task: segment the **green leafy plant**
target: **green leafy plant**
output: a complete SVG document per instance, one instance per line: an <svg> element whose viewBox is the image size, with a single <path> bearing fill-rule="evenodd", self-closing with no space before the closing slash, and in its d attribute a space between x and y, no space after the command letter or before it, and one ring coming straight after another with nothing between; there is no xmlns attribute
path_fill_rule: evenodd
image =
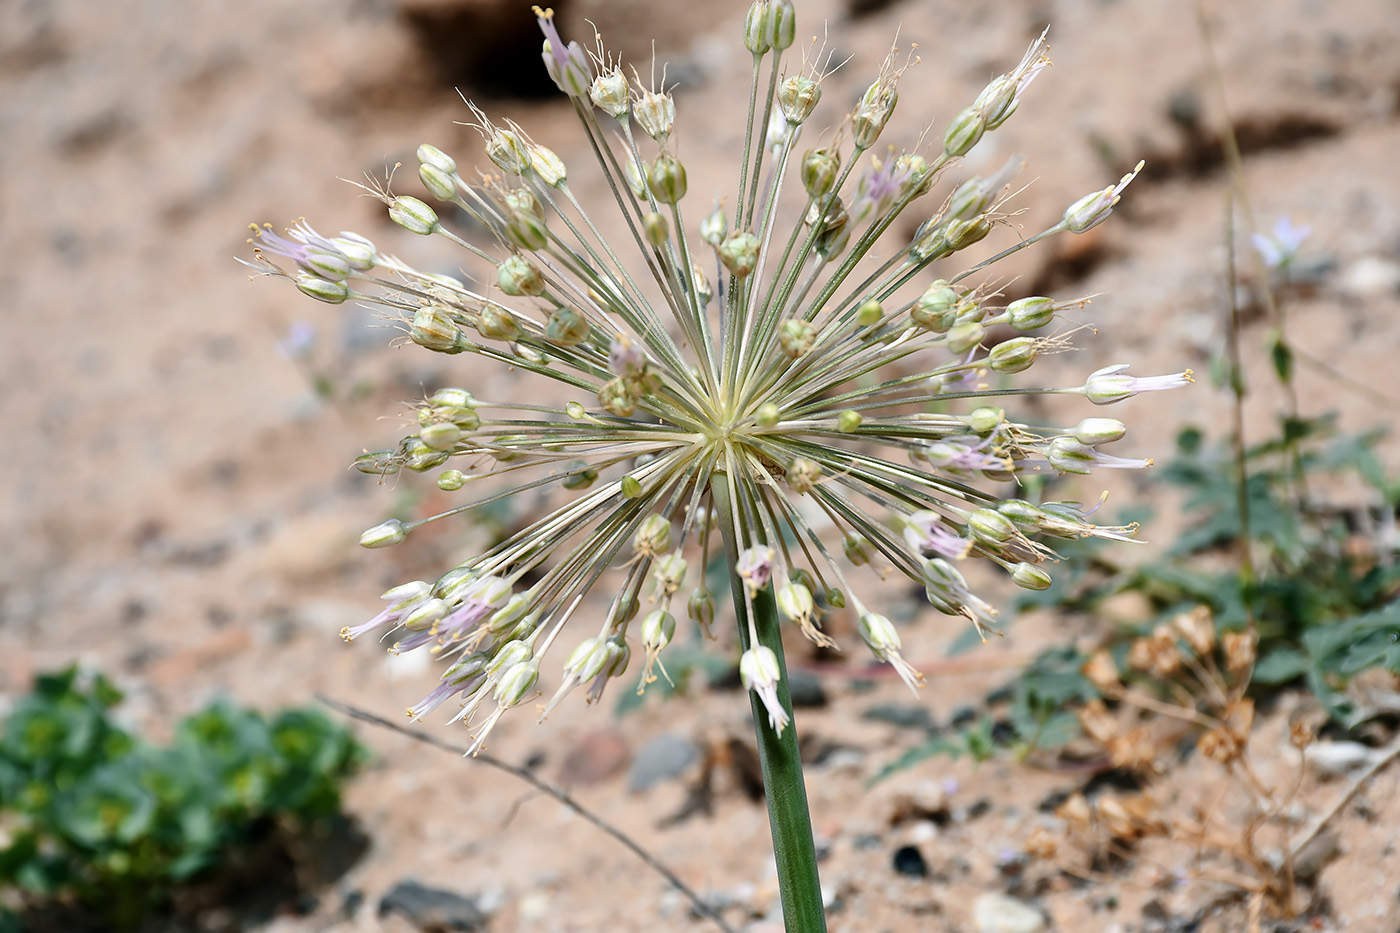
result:
<svg viewBox="0 0 1400 933"><path fill-rule="evenodd" d="M6 718L0 738L0 823L5 831L0 856L0 881L21 891L25 907L45 900L75 903L101 914L112 926L129 927L163 906L176 886L215 872L232 851L253 845L273 833L296 833L339 812L341 785L365 755L347 731L315 710L286 710L270 717L221 702L181 722L170 746L151 746L114 724L110 714L123 695L101 675L89 677L72 668L42 677Z"/></svg>

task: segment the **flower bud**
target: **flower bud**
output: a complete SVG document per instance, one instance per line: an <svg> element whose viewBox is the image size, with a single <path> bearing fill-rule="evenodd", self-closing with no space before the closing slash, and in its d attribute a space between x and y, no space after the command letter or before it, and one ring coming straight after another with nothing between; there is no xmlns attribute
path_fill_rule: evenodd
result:
<svg viewBox="0 0 1400 933"><path fill-rule="evenodd" d="M1072 432L1075 439L1081 443L1090 446L1116 441L1126 436L1126 426L1120 420L1108 418L1091 418L1082 419Z"/></svg>
<svg viewBox="0 0 1400 933"><path fill-rule="evenodd" d="M945 280L939 279L932 282L910 308L910 316L912 323L922 329L937 333L946 332L953 324L956 319L957 293Z"/></svg>
<svg viewBox="0 0 1400 933"><path fill-rule="evenodd" d="M649 175L651 189L658 201L668 204L675 204L684 196L687 190L686 172L680 161L663 152L651 165Z"/></svg>
<svg viewBox="0 0 1400 933"><path fill-rule="evenodd" d="M501 674L494 691L494 697L503 707L510 707L519 704L530 696L538 680L539 666L538 660L533 659L512 665Z"/></svg>
<svg viewBox="0 0 1400 933"><path fill-rule="evenodd" d="M879 660L886 660L886 655L891 652L898 652L902 646L902 640L890 619L884 615L867 611L860 615L858 629L862 638Z"/></svg>
<svg viewBox="0 0 1400 933"><path fill-rule="evenodd" d="M669 238L669 224L667 220L661 213L650 212L642 217L642 225L646 240L654 247L660 249L666 244Z"/></svg>
<svg viewBox="0 0 1400 933"><path fill-rule="evenodd" d="M419 146L416 151L416 156L420 163L431 165L448 174L454 174L457 170L455 160L436 147L425 143Z"/></svg>
<svg viewBox="0 0 1400 933"><path fill-rule="evenodd" d="M429 163L423 163L419 169L419 177L426 190L436 198L443 201L454 201L457 194L456 184L457 176Z"/></svg>
<svg viewBox="0 0 1400 933"><path fill-rule="evenodd" d="M362 547L373 549L391 546L402 542L406 537L407 532L402 522L396 519L389 519L365 531L361 536L359 542Z"/></svg>
<svg viewBox="0 0 1400 933"><path fill-rule="evenodd" d="M789 488L799 494L805 494L813 489L820 480L823 474L821 466L815 462L804 457L796 457L789 466L786 472L786 478Z"/></svg>
<svg viewBox="0 0 1400 933"><path fill-rule="evenodd" d="M1005 544L1017 535L1018 531L1014 523L1006 516L990 508L979 508L969 513L966 519L969 533L980 542L990 545L995 548Z"/></svg>
<svg viewBox="0 0 1400 933"><path fill-rule="evenodd" d="M1074 233L1082 233L1097 225L1107 218L1118 201L1122 190L1131 182L1142 169L1145 163L1140 161L1132 172L1124 175L1116 186L1110 186L1100 191L1089 194L1074 203L1064 212L1063 221L1065 228Z"/></svg>
<svg viewBox="0 0 1400 933"><path fill-rule="evenodd" d="M665 648L671 641L674 636L676 625L676 621L673 614L663 609L655 609L648 613L643 619L641 626L641 638L644 646L649 650L658 651Z"/></svg>
<svg viewBox="0 0 1400 933"><path fill-rule="evenodd" d="M606 638L594 636L584 640L573 650L564 665L565 672L577 677L579 681L592 681L614 660Z"/></svg>
<svg viewBox="0 0 1400 933"><path fill-rule="evenodd" d="M420 429L419 437L430 448L437 451L452 451L463 435L462 429L452 422L438 422L426 426Z"/></svg>
<svg viewBox="0 0 1400 933"><path fill-rule="evenodd" d="M585 461L580 460L571 464L567 473L561 483L564 489L575 491L588 489L598 478L598 471L589 466Z"/></svg>
<svg viewBox="0 0 1400 933"><path fill-rule="evenodd" d="M843 550L846 557L853 565L860 566L868 564L872 557L872 549L868 540L855 532L848 532L843 537Z"/></svg>
<svg viewBox="0 0 1400 933"><path fill-rule="evenodd" d="M565 165L557 154L545 146L532 143L528 147L531 167L538 177L548 186L557 189L563 185L567 177L567 170Z"/></svg>
<svg viewBox="0 0 1400 933"><path fill-rule="evenodd" d="M780 51L790 48L795 38L795 10L791 0L769 0L769 8L765 23L767 40L772 49Z"/></svg>
<svg viewBox="0 0 1400 933"><path fill-rule="evenodd" d="M454 492L460 490L465 484L467 479L467 475L458 470L445 470L437 477L437 485L440 490L448 492Z"/></svg>
<svg viewBox="0 0 1400 933"><path fill-rule="evenodd" d="M495 305L485 305L481 310L478 317L477 330L484 338L508 341L513 341L520 336L521 331L513 316L507 311Z"/></svg>
<svg viewBox="0 0 1400 933"><path fill-rule="evenodd" d="M620 489L624 497L629 500L638 498L643 494L644 490L640 482L633 475L624 475L620 481Z"/></svg>
<svg viewBox="0 0 1400 933"><path fill-rule="evenodd" d="M770 401L762 404L755 410L754 418L757 425L764 428L773 428L781 419L781 410L776 403Z"/></svg>
<svg viewBox="0 0 1400 933"><path fill-rule="evenodd" d="M428 235L440 228L437 214L431 207L421 200L406 196L399 196L394 199L389 208L389 216L393 221L411 232L422 235Z"/></svg>
<svg viewBox="0 0 1400 933"><path fill-rule="evenodd" d="M757 263L759 246L759 242L756 236L745 231L731 233L718 248L718 254L722 263L731 274L740 278L745 277L752 273Z"/></svg>
<svg viewBox="0 0 1400 933"><path fill-rule="evenodd" d="M656 584L658 596L668 597L677 592L684 583L688 567L686 559L678 552L673 552L657 558L653 566L653 577Z"/></svg>
<svg viewBox="0 0 1400 933"><path fill-rule="evenodd" d="M646 517L639 526L634 536L633 546L638 553L650 557L655 557L668 549L671 543L672 531L671 521L659 514L651 514Z"/></svg>
<svg viewBox="0 0 1400 933"><path fill-rule="evenodd" d="M295 282L297 289L308 296L330 304L340 304L347 300L352 293L349 287L344 281L334 281L303 271L298 273Z"/></svg>
<svg viewBox="0 0 1400 933"><path fill-rule="evenodd" d="M1023 534L1031 534L1040 530L1041 523L1045 516L1041 510L1025 500L1009 499L998 504L997 510L1011 520Z"/></svg>
<svg viewBox="0 0 1400 933"><path fill-rule="evenodd" d="M700 236L705 242L717 247L724 241L727 228L727 222L724 212L720 207L716 206L714 210L700 221Z"/></svg>
<svg viewBox="0 0 1400 933"><path fill-rule="evenodd" d="M803 158L801 169L801 179L808 196L818 198L830 192L839 174L840 164L839 153L826 147L820 147L806 152Z"/></svg>
<svg viewBox="0 0 1400 933"><path fill-rule="evenodd" d="M856 322L860 325L866 327L873 327L883 319L884 312L881 303L874 297L864 302L856 312Z"/></svg>
<svg viewBox="0 0 1400 933"><path fill-rule="evenodd" d="M701 309L707 307L713 298L713 289L708 276L701 265L692 259L692 278L695 296Z"/></svg>
<svg viewBox="0 0 1400 933"><path fill-rule="evenodd" d="M812 347L816 334L815 327L809 322L799 319L788 318L782 321L779 326L778 341L783 355L791 359L796 359L806 354Z"/></svg>
<svg viewBox="0 0 1400 933"><path fill-rule="evenodd" d="M410 329L410 337L413 342L427 349L450 354L460 352L462 348L458 346L461 335L460 329L452 319L447 309L436 305L428 305L419 309L416 313Z"/></svg>
<svg viewBox="0 0 1400 933"><path fill-rule="evenodd" d="M797 126L806 121L821 98L821 89L819 83L803 76L792 76L785 79L780 85L778 91L778 101L783 114L790 125Z"/></svg>
<svg viewBox="0 0 1400 933"><path fill-rule="evenodd" d="M676 113L674 102L670 94L663 92L646 92L638 95L633 107L633 112L642 130L658 142L664 141L668 136L674 124Z"/></svg>
<svg viewBox="0 0 1400 933"><path fill-rule="evenodd" d="M949 222L944 233L944 239L948 248L955 252L966 248L980 241L990 233L991 227L990 223L984 215L970 220L953 220Z"/></svg>
<svg viewBox="0 0 1400 933"><path fill-rule="evenodd" d="M515 245L526 250L538 250L545 246L548 240L547 228L540 212L540 206L528 189L522 189L507 195L504 200L504 214L508 238Z"/></svg>
<svg viewBox="0 0 1400 933"><path fill-rule="evenodd" d="M771 0L754 0L747 11L743 32L744 42L747 49L756 56L762 56L770 50L771 45L767 23L770 14Z"/></svg>
<svg viewBox="0 0 1400 933"><path fill-rule="evenodd" d="M985 335L985 329L980 323L971 322L954 325L946 334L946 345L949 351L956 355L961 356L980 344Z"/></svg>
<svg viewBox="0 0 1400 933"><path fill-rule="evenodd" d="M970 429L980 436L986 436L999 427L1005 420L1005 410L994 406L982 406L975 409L969 414L967 422Z"/></svg>
<svg viewBox="0 0 1400 933"><path fill-rule="evenodd" d="M1054 316L1055 310L1054 302L1050 298L1037 296L1020 299L1007 306L1007 319L1011 327L1023 331L1035 330L1050 323Z"/></svg>
<svg viewBox="0 0 1400 933"><path fill-rule="evenodd" d="M1018 373L1028 369L1036 360L1038 352L1034 338L1026 337L1018 337L1004 341L992 348L988 355L988 363L994 372L1004 374Z"/></svg>
<svg viewBox="0 0 1400 933"><path fill-rule="evenodd" d="M530 156L518 133L511 130L500 130L492 127L485 137L485 148L488 156L494 164L509 175L520 176L531 166Z"/></svg>
<svg viewBox="0 0 1400 933"><path fill-rule="evenodd" d="M625 119L629 110L629 90L627 82L620 69L614 67L612 71L598 75L591 84L589 96L595 106L616 119Z"/></svg>
<svg viewBox="0 0 1400 933"><path fill-rule="evenodd" d="M789 583L778 588L776 595L777 604L784 617L791 621L810 619L815 611L815 602L810 590L804 585L797 583Z"/></svg>
<svg viewBox="0 0 1400 933"><path fill-rule="evenodd" d="M707 633L714 620L716 608L713 595L709 590L697 588L690 595L687 602L687 612L690 619L702 627Z"/></svg>
<svg viewBox="0 0 1400 933"><path fill-rule="evenodd" d="M399 472L400 466L396 451L389 449L382 449L362 454L356 458L353 464L357 471L371 475L392 475Z"/></svg>
<svg viewBox="0 0 1400 933"><path fill-rule="evenodd" d="M537 296L543 293L546 284L543 275L535 264L526 257L517 253L509 256L497 266L498 276L498 283L504 293L511 296Z"/></svg>
<svg viewBox="0 0 1400 933"><path fill-rule="evenodd" d="M598 396L599 404L604 410L617 417L624 418L631 417L635 412L639 398L625 377L619 376L609 380L599 389Z"/></svg>
<svg viewBox="0 0 1400 933"><path fill-rule="evenodd" d="M576 310L568 307L558 307L551 312L547 320L544 335L546 341L561 346L574 346L584 341L588 336L590 327L586 318Z"/></svg>
<svg viewBox="0 0 1400 933"><path fill-rule="evenodd" d="M838 196L832 195L827 198L824 208L815 204L807 217L808 223L820 224L814 247L817 252L828 258L841 252L849 242L849 226L850 216Z"/></svg>
<svg viewBox="0 0 1400 933"><path fill-rule="evenodd" d="M847 409L839 413L836 420L836 425L837 429L840 433L849 434L855 433L861 426L864 420L861 414L851 409Z"/></svg>
<svg viewBox="0 0 1400 933"><path fill-rule="evenodd" d="M945 153L951 157L962 156L972 149L982 136L987 127L979 108L969 107L957 115L950 124L945 134Z"/></svg>
<svg viewBox="0 0 1400 933"><path fill-rule="evenodd" d="M891 116L898 100L898 94L893 81L889 76L883 76L867 89L851 115L853 141L858 150L865 150L874 144Z"/></svg>
<svg viewBox="0 0 1400 933"><path fill-rule="evenodd" d="M1027 562L1019 562L1012 567L1011 576L1014 583L1023 588L1035 591L1042 591L1047 589L1054 583L1050 575L1041 569Z"/></svg>

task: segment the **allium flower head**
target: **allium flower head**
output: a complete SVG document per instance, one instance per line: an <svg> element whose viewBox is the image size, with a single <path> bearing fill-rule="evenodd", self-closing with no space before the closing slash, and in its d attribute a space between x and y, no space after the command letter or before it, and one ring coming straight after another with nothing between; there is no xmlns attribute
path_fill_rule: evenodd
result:
<svg viewBox="0 0 1400 933"><path fill-rule="evenodd" d="M1127 538L1133 529L1093 525L1076 505L1001 498L1021 472L1146 466L1095 450L1125 433L1120 422L1097 418L1069 427L1021 422L1005 409L1019 393L1080 395L1101 404L1184 383L1188 375L1135 380L1111 366L1075 387L1039 387L1022 376L1045 351L1066 345L1055 323L1082 303L1037 296L999 303L994 287L968 280L988 263L956 269L956 255L1007 223L998 202L1020 158L986 179L953 179L935 196L946 170L1015 111L1049 58L1042 35L1012 71L993 80L930 150L872 152L896 110L903 67L892 53L841 125L821 139L806 121L821 99L822 70L780 80L794 28L791 2L759 0L745 23L744 45L755 55L755 90L729 189L694 206L676 140L692 130L665 89L629 83L601 46L588 56L560 36L549 11L539 11L545 67L574 106L596 166L567 165L513 123L471 108L494 173L468 183L455 160L429 144L419 148L420 178L431 196L464 212L488 234L458 232L426 201L370 187L406 231L447 239L464 249L469 280L425 273L354 233L325 238L302 222L282 237L261 226L253 239L258 266L320 301L371 303L399 322L408 340L436 353L469 357L462 388L441 388L416 407L417 428L393 447L361 455L355 467L373 475L439 470L438 487L463 501L442 516L377 524L361 540L367 547L393 546L427 523L480 509L522 492L547 507L518 530L439 577L390 589L383 612L343 634L380 636L395 651L426 649L445 663L439 685L409 711L415 718L455 697L479 744L503 712L536 696L543 659L567 626L587 628L544 711L582 684L591 702L626 671L635 644L646 657L638 687L653 681L682 614L708 632L717 612L702 571L719 548L728 552L739 608L764 602L819 644L823 611L852 612L864 643L914 688L923 682L891 620L866 606L867 590L894 571L921 585L937 609L987 628L996 610L972 592L957 565L976 558L1000 566L1019 586L1047 587L1048 538ZM740 673L780 732L789 721L779 700L780 661L756 639L750 610ZM1083 231L1106 218L1132 175L1075 203L1051 229L1010 241L1002 256L1056 233ZM489 366L537 377L528 389L488 395L478 373ZM575 198L574 177L611 196L607 206ZM806 207L789 216L779 194L797 184ZM988 347L993 327L1027 333Z"/></svg>

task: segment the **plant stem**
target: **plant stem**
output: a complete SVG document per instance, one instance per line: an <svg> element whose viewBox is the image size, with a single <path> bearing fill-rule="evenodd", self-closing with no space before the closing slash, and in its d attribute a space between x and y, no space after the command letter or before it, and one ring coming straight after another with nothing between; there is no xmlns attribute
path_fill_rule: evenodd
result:
<svg viewBox="0 0 1400 933"><path fill-rule="evenodd" d="M778 736L767 723L767 714L756 692L749 693L768 810L785 927L787 933L823 933L826 929L813 835L800 758L775 599L770 586L752 596L753 620L759 643L774 651L782 675L777 687L778 697L791 722ZM734 522L727 483L714 481L712 488L716 501L719 524L729 566L731 592L743 649L751 648L748 619L749 600L744 599L744 583L737 571L741 543Z"/></svg>

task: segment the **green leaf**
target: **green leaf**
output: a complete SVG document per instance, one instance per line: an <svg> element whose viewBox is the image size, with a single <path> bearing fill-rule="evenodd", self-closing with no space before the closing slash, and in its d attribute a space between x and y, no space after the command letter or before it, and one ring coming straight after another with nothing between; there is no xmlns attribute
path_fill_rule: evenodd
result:
<svg viewBox="0 0 1400 933"><path fill-rule="evenodd" d="M1301 652L1294 648L1283 646L1268 652L1258 659L1253 672L1253 680L1258 683L1274 685L1287 683L1303 675L1309 668L1308 658Z"/></svg>

